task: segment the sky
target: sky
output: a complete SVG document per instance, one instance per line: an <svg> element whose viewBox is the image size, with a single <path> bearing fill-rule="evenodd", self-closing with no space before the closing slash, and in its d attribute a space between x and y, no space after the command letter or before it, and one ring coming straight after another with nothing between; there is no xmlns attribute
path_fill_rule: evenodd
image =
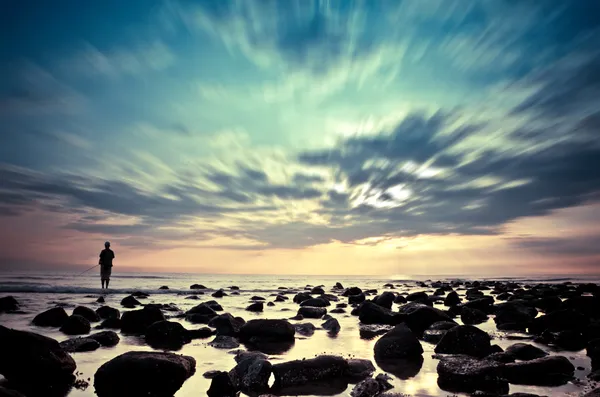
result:
<svg viewBox="0 0 600 397"><path fill-rule="evenodd" d="M152 0L30 1L4 0L0 8L0 270L82 268L94 265L107 239L116 253L115 271L132 271L258 274L449 275L600 274L600 5L597 1L435 0L162 1Z"/></svg>

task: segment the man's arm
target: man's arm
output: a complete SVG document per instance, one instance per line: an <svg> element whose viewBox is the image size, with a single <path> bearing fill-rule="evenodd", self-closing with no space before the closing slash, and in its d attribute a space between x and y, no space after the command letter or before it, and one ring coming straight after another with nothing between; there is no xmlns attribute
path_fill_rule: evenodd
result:
<svg viewBox="0 0 600 397"><path fill-rule="evenodd" d="M99 260L98 264L101 265L102 265L102 251L99 256Z"/></svg>

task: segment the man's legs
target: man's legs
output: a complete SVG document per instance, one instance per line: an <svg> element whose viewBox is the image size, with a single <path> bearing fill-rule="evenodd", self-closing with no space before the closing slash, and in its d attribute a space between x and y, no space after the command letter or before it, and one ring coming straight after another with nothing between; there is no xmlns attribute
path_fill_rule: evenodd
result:
<svg viewBox="0 0 600 397"><path fill-rule="evenodd" d="M102 289L106 288L105 287L105 281L103 278L101 281L102 285Z"/></svg>
<svg viewBox="0 0 600 397"><path fill-rule="evenodd" d="M106 289L108 289L109 285L109 283L110 279L106 279Z"/></svg>

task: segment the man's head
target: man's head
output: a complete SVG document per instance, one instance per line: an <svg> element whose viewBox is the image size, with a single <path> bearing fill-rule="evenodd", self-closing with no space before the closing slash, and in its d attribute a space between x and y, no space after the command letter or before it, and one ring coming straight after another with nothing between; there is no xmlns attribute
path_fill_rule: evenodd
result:
<svg viewBox="0 0 600 397"><path fill-rule="evenodd" d="M104 248L109 248L110 246L110 242L106 241L108 242L105 242L104 246L106 247Z"/></svg>

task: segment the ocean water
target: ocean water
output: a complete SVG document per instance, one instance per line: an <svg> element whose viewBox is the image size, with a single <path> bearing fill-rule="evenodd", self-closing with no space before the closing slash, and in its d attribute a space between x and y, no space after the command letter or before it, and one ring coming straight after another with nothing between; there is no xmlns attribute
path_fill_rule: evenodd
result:
<svg viewBox="0 0 600 397"><path fill-rule="evenodd" d="M149 298L139 300L143 303L171 303L185 311L204 301L217 300L227 313L243 317L246 321L257 318L288 319L296 314L298 305L289 300L264 309L263 313L252 313L245 310L252 296L259 295L272 302L272 294L280 292L279 287L302 292L306 285L324 285L326 292L338 281L346 287L358 286L364 289L384 290L384 284L392 282L397 287L393 292L406 293L429 290L416 285L419 280L451 280L446 277L404 277L287 276L174 274L137 274L131 273L113 274L109 291L101 291L97 269L84 274L70 273L0 273L0 296L12 295L19 301L25 314L0 314L0 324L8 327L36 332L62 341L70 338L53 328L44 328L30 325L34 315L57 305L63 306L68 313L76 306L82 305L95 309L100 306L95 299L104 295L107 305L126 311L120 304L121 299L136 290L150 294ZM341 326L341 332L333 338L320 328L322 320L305 319L299 322L312 322L318 329L312 337L297 336L295 343L287 352L270 355L270 362L275 363L296 359L310 358L320 354L331 354L372 360L379 373L384 371L377 367L373 355L375 340L360 339L358 319L350 314L350 306L345 314L334 314ZM196 374L185 382L175 397L187 397L205 395L211 380L203 378L202 373L211 370L228 371L235 366L234 356L227 350L217 349L208 345L211 338L192 341L176 352L194 357L197 363ZM73 353L81 379L90 379L90 385L86 390L74 389L67 396L72 397L94 396L93 377L99 365L123 353L134 350L153 351L140 337L120 335L122 341L113 348L101 348L93 352ZM447 396L455 394L440 389L437 384L436 359L432 358L434 345L422 341L424 362L414 376L400 378L392 374L393 392L416 396ZM585 380L592 364L584 352L556 352L543 345L536 345L552 354L560 354L569 358L575 366L583 368L574 374L582 382L576 381L557 387L542 387L510 385L510 393L525 392L550 396L577 396L588 389ZM571 278L567 276L547 277L518 277L501 279L525 283L600 282L597 276ZM514 340L526 335L497 331L492 318L478 326L492 336L493 342L504 348L520 340ZM199 300L184 299L190 294L190 284L200 283L209 288ZM241 294L215 298L209 295L222 287L227 293L232 285L238 286ZM344 389L334 390L327 395L350 396L353 384ZM189 330L204 326L191 324L181 319L171 319L180 322ZM168 286L169 290L160 290L160 286ZM346 302L341 296L340 302ZM465 291L458 291L461 296ZM435 306L444 309L443 305Z"/></svg>

